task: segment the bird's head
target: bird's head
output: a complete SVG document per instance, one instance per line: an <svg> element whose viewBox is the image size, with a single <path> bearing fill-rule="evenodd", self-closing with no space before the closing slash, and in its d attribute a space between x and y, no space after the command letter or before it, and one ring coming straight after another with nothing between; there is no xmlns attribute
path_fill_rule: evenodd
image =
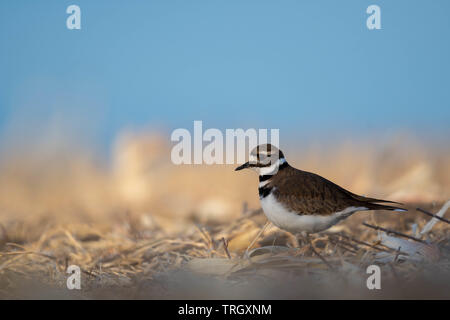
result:
<svg viewBox="0 0 450 320"><path fill-rule="evenodd" d="M287 164L283 154L281 150L271 144L261 144L254 148L251 152L249 157L249 161L238 167L234 170L236 171L248 168L254 170L260 175L273 175L277 173L281 165Z"/></svg>

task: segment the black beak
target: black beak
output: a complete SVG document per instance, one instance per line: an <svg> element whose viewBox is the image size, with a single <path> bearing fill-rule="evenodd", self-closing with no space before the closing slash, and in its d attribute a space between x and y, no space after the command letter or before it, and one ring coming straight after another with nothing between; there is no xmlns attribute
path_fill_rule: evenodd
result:
<svg viewBox="0 0 450 320"><path fill-rule="evenodd" d="M249 162L247 162L242 165L236 168L235 171L237 171L248 168L249 166Z"/></svg>

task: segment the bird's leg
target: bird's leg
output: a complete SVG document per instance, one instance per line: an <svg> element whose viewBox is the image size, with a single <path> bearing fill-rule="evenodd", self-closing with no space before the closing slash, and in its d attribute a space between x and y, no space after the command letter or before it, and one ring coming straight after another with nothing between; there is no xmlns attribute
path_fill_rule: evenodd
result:
<svg viewBox="0 0 450 320"><path fill-rule="evenodd" d="M309 234L305 232L302 232L295 235L296 243L298 250L297 254L305 254L310 248L311 242L309 238Z"/></svg>
<svg viewBox="0 0 450 320"><path fill-rule="evenodd" d="M312 252L317 254L316 247L315 249L314 242L315 242L312 238L310 234L311 233L305 232L302 234L305 241L305 246L307 249L305 250L309 250L309 248Z"/></svg>
<svg viewBox="0 0 450 320"><path fill-rule="evenodd" d="M313 250L313 252L315 248L314 247L313 243L311 239L310 233L308 233L306 232L304 236L306 242L306 246L307 246Z"/></svg>
<svg viewBox="0 0 450 320"><path fill-rule="evenodd" d="M311 241L310 235L309 232L306 236L309 243L309 244L308 248L311 249L312 253L320 258L320 260L326 264L332 271L334 268L321 254L317 251L314 245L314 240ZM317 238L316 240L318 240Z"/></svg>
<svg viewBox="0 0 450 320"><path fill-rule="evenodd" d="M309 235L309 233L304 231L299 234L301 236L302 240L302 244L303 246L307 245L311 243Z"/></svg>

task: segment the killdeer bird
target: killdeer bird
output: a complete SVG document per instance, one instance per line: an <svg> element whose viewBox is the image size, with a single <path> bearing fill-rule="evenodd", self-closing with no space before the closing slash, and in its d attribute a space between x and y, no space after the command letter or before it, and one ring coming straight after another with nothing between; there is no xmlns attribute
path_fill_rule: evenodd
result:
<svg viewBox="0 0 450 320"><path fill-rule="evenodd" d="M395 206L380 204L385 203L401 205L400 203L361 196L355 194L316 174L296 169L288 164L281 150L270 144L266 144L256 147L250 154L249 161L238 167L234 170L241 170L247 168L254 170L259 174L259 195L262 208L269 221L278 227L294 234L308 234L323 231L329 228L358 211L379 210L408 211Z"/></svg>

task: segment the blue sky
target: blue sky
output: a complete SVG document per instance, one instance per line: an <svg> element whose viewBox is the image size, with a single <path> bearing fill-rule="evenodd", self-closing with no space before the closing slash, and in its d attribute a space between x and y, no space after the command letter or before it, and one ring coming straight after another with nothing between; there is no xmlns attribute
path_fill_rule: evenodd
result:
<svg viewBox="0 0 450 320"><path fill-rule="evenodd" d="M163 128L169 131L177 127L192 128L193 120L204 120L204 127L229 128L280 128L280 134L324 137L338 135L358 136L405 130L421 135L448 136L450 115L450 0L418 1L345 0L341 1L194 0L124 1L79 0L75 1L51 0L41 1L9 0L0 3L0 131L35 135L52 119L63 119L81 134L89 130L95 139L107 145L122 128ZM66 29L66 8L72 4L80 5L82 14L82 30ZM369 31L366 26L366 8L371 4L380 5L382 30Z"/></svg>

